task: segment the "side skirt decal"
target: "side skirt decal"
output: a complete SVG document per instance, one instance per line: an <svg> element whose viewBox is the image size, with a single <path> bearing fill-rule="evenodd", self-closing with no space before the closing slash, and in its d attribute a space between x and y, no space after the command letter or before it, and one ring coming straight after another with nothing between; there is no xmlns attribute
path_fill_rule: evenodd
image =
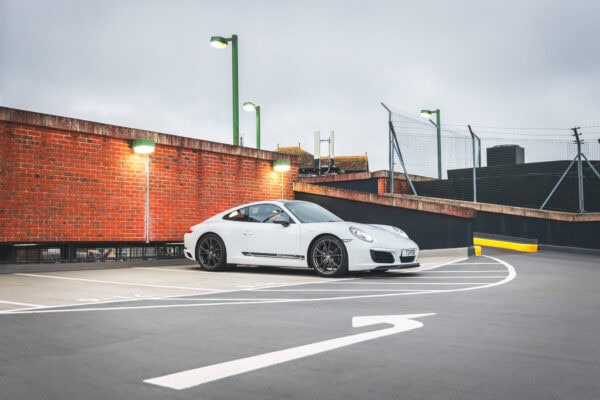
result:
<svg viewBox="0 0 600 400"><path fill-rule="evenodd" d="M268 258L290 259L300 260L304 260L306 258L302 255L283 254L267 253L245 252L241 252L245 256L253 257Z"/></svg>

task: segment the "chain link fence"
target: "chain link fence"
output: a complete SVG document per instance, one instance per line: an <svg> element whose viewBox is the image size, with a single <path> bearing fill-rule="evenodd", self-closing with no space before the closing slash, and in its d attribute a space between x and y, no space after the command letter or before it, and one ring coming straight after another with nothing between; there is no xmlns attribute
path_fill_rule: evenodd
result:
<svg viewBox="0 0 600 400"><path fill-rule="evenodd" d="M570 164L578 158L578 146L573 129L531 129L472 126L473 137L468 126L448 125L440 124L441 152L438 156L437 127L434 121L392 110L390 118L408 174L433 178L428 182L415 182L415 190L420 195L525 207L565 211L600 211L600 125L577 128L581 142L583 202L579 200L579 179L577 162ZM403 172L398 154L393 152L393 169L397 172ZM438 159L441 159L442 181L437 180L438 172ZM473 181L473 166L477 178Z"/></svg>

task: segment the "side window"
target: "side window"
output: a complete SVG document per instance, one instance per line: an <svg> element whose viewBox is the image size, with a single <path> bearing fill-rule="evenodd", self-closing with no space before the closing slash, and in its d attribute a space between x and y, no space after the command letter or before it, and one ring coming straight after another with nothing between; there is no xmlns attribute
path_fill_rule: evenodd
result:
<svg viewBox="0 0 600 400"><path fill-rule="evenodd" d="M249 221L248 214L249 216L249 207L244 207L246 208L239 209L231 212L223 217L224 220L228 220L235 221L245 222Z"/></svg>
<svg viewBox="0 0 600 400"><path fill-rule="evenodd" d="M273 219L284 212L281 208L275 205L269 204L262 204L249 207L249 221L253 222L266 223L272 223Z"/></svg>

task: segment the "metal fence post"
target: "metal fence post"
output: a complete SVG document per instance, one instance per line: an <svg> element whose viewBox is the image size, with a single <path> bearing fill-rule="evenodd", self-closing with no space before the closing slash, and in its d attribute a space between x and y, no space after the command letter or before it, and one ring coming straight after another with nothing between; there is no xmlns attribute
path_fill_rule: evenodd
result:
<svg viewBox="0 0 600 400"><path fill-rule="evenodd" d="M473 183L473 202L477 202L477 187L476 170L477 166L476 159L476 153L475 138L476 140L476 137L479 142L479 138L475 134L472 129L470 125L468 125L468 128L471 135L472 147L472 167L473 173L472 171Z"/></svg>
<svg viewBox="0 0 600 400"><path fill-rule="evenodd" d="M389 193L394 194L394 153L392 125L392 112L382 101L381 104L388 112L389 145Z"/></svg>
<svg viewBox="0 0 600 400"><path fill-rule="evenodd" d="M578 131L576 131L580 128L572 128L572 130L576 139L577 147L578 155L577 153L578 183L579 209L579 212L582 213L584 212L584 197L583 180L582 157L581 146L581 142Z"/></svg>

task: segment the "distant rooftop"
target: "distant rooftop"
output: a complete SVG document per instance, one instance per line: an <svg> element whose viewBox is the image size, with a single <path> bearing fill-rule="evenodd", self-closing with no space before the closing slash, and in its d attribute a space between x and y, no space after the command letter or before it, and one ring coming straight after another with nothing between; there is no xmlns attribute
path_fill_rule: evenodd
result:
<svg viewBox="0 0 600 400"><path fill-rule="evenodd" d="M354 155L350 156L334 156L334 165L333 167L336 172L343 172L347 173L354 172L369 172L368 156L365 152L365 155L358 156ZM315 159L313 154L301 148L300 143L298 146L284 147L278 145L275 151L280 153L292 155L300 157L301 161L300 167L301 173L315 169ZM328 157L321 157L321 162L323 167L328 166Z"/></svg>

